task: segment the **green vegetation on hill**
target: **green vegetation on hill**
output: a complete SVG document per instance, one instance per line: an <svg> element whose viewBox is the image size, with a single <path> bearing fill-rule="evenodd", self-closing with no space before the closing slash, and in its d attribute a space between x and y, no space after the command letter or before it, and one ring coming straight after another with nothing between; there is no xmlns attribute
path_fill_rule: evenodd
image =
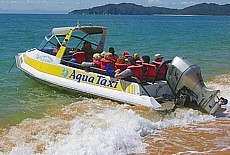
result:
<svg viewBox="0 0 230 155"><path fill-rule="evenodd" d="M220 5L213 3L208 4L206 3L199 4L182 9L173 9L161 7L152 6L150 7L145 7L141 5L137 5L133 3L122 3L118 4L109 4L102 6L95 7L88 9L74 10L68 13L71 14L103 14L124 15L153 15L157 14L168 15L221 15L230 16L230 4Z"/></svg>

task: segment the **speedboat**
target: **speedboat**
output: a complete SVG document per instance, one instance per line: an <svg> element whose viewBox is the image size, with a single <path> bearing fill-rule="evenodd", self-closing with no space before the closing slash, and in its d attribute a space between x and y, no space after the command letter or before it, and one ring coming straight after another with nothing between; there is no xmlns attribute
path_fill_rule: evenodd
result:
<svg viewBox="0 0 230 155"><path fill-rule="evenodd" d="M122 79L118 79L111 76L106 75L105 70L97 67L91 62L83 62L80 60L84 51L76 52L78 54L76 62L70 62L74 52L82 46L84 42L90 42L94 51L99 53L103 52L108 28L100 26L83 26L79 25L71 27L53 28L51 32L46 36L38 48L33 48L16 55L16 63L18 68L24 73L33 79L48 85L85 93L109 99L128 104L148 107L157 110L172 110L176 105L185 106L191 103L198 106L205 112L211 114L221 113L226 110L225 106L228 101L222 97L217 96L219 90L209 90L205 85L202 78L200 69L196 63L185 57L181 56L177 56L172 60L168 60L160 64L154 72L154 77L150 80L145 78L141 79L134 77L130 77ZM162 79L158 77L164 68L167 68Z"/></svg>

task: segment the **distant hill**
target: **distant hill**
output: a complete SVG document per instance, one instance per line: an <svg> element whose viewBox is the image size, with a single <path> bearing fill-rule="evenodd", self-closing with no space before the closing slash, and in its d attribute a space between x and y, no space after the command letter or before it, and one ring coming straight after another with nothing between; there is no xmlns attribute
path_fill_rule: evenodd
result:
<svg viewBox="0 0 230 155"><path fill-rule="evenodd" d="M230 14L230 4L220 5L213 3L208 4L206 3L201 3L203 4L199 4L192 6L186 8L178 11L177 14L181 14L184 15L182 14L191 15L222 15L222 16L224 15L229 16Z"/></svg>
<svg viewBox="0 0 230 155"><path fill-rule="evenodd" d="M141 5L137 5L133 3L122 3L118 4L108 4L103 6L99 6L88 9L74 10L68 13L71 14L102 14L123 15L154 15L158 14L167 15L211 15L226 16L230 16L230 4L220 5L213 3L208 4L206 3L199 4L182 9L173 9L162 7L150 6L152 7L145 7Z"/></svg>

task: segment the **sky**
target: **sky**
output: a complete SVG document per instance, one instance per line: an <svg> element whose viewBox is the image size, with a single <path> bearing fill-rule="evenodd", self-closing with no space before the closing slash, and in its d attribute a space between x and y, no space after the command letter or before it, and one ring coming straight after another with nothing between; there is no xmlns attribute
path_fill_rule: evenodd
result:
<svg viewBox="0 0 230 155"><path fill-rule="evenodd" d="M67 13L73 10L84 9L92 8L92 7L105 5L108 4L131 3L134 3L140 5L146 6L150 6L165 7L175 9L180 9L197 4L204 3L202 2L209 3L214 3L222 5L225 4L230 4L230 0L206 0L202 1L198 0L0 0L0 13L9 12L13 12L11 13L18 12L28 12L34 11L34 13L43 13L41 12L48 13Z"/></svg>

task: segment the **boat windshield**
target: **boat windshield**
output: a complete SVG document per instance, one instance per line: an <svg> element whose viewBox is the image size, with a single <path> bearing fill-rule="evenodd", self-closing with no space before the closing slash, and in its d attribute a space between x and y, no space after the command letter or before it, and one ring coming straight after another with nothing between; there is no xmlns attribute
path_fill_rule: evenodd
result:
<svg viewBox="0 0 230 155"><path fill-rule="evenodd" d="M101 34L95 34L91 35L84 31L77 29L75 30L74 30L68 43L65 53L65 55L69 55L72 54L75 49L77 49L81 50L85 41L90 42L92 46L92 48L96 50L100 40L101 36ZM62 43L64 40L66 35L53 35L52 32L47 35L39 46L38 49L39 50L49 54L54 54L53 52L55 48L62 44Z"/></svg>
<svg viewBox="0 0 230 155"><path fill-rule="evenodd" d="M60 46L65 37L64 35L62 36L55 36L50 33L51 34L49 34L46 36L45 37L41 44L39 45L38 50L42 51L49 54L53 54L53 52L54 48L58 46L58 43Z"/></svg>

